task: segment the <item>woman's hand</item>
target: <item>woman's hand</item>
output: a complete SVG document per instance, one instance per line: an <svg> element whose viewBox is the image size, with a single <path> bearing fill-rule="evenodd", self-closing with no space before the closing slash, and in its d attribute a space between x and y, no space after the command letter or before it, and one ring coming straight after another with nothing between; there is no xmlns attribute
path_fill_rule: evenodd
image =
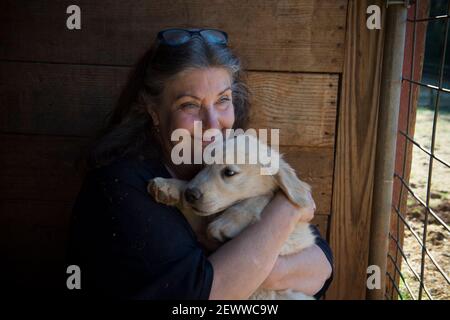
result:
<svg viewBox="0 0 450 320"><path fill-rule="evenodd" d="M290 201L282 191L278 191L275 195L273 199L271 200L270 205L280 211L286 212L297 217L297 222L308 222L312 220L314 216L315 209L316 207L314 202L310 193L308 195L313 203L313 207L300 207Z"/></svg>
<svg viewBox="0 0 450 320"><path fill-rule="evenodd" d="M291 289L302 292L311 296L317 293L323 286L325 282L331 275L332 271L332 267L320 247L314 245L298 253L285 256L279 256L271 272L261 286L271 290L280 290ZM299 222L310 222L313 218L316 207L311 195L309 194L314 207L310 207L296 208L300 211L299 216Z"/></svg>
<svg viewBox="0 0 450 320"><path fill-rule="evenodd" d="M295 254L284 256L279 256L272 271L261 286L270 290L279 290L292 289L312 296L318 292L323 286L325 282L331 275L332 271L332 267L322 250L319 246L314 245Z"/></svg>
<svg viewBox="0 0 450 320"><path fill-rule="evenodd" d="M311 194L312 193L308 193L308 198L309 196L311 203L314 205L311 207L297 207L300 212L300 217L299 222L303 222L307 223L311 221L314 217L315 209L316 211L316 206Z"/></svg>

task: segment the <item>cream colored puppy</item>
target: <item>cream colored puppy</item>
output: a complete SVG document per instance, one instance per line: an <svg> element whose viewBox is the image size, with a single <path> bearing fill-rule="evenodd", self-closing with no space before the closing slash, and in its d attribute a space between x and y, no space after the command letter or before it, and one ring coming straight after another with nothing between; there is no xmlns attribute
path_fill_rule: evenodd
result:
<svg viewBox="0 0 450 320"><path fill-rule="evenodd" d="M300 207L310 207L315 206L310 193L310 186L297 177L294 170L273 149L271 154L279 157L279 171L274 175L261 175L261 162L251 164L219 164L206 165L190 182L174 179L155 178L149 181L148 190L155 200L163 204L177 206L187 219L197 234L201 235L207 224L208 235L222 242L232 238L236 236L249 225L258 221L264 208L270 201L277 190L281 189L292 202ZM281 250L280 255L286 255L298 252L314 244L315 238L308 223L298 223ZM239 135L222 143L224 163L228 152L234 152L234 144L238 146L236 153L245 154L248 161L249 151L248 144L242 143L246 138L248 142L257 144L261 148L269 148L252 135ZM314 299L304 294L291 290L275 291L259 289L249 299ZM204 218L208 216L214 216L214 221Z"/></svg>

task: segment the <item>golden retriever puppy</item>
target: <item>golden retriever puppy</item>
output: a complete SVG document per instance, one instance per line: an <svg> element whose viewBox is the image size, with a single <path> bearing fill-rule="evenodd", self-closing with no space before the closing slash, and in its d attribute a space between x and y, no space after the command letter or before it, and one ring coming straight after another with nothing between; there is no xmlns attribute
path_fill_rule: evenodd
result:
<svg viewBox="0 0 450 320"><path fill-rule="evenodd" d="M190 182L173 179L156 178L149 181L148 191L158 202L178 207L198 235L207 228L208 235L222 242L232 238L236 236L249 225L258 221L264 208L272 198L277 190L281 189L291 201L300 207L315 205L310 194L310 186L297 177L294 170L284 161L278 153L261 142L254 135L239 135L222 143L224 164L216 164L206 165ZM279 168L277 173L273 175L262 175L260 170L264 167L259 160L252 164L226 164L227 154L234 152L237 145L237 154L245 154L248 159L250 149L244 140L255 144L260 148L269 150L272 156L278 157ZM308 223L298 223L296 227L281 250L280 255L286 255L298 252L314 244L315 238ZM274 291L258 289L249 299L312 299L314 298L292 290ZM212 222L204 217L213 217Z"/></svg>

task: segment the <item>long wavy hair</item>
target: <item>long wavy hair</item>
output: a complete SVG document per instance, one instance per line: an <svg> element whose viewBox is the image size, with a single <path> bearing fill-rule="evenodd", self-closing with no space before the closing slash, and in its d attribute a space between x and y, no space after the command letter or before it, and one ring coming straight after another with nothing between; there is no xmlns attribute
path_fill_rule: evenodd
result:
<svg viewBox="0 0 450 320"><path fill-rule="evenodd" d="M249 92L240 58L228 46L212 44L199 37L194 37L189 41L182 45L174 47L161 44L156 39L151 47L138 62L130 73L127 83L118 100L116 105L109 114L105 126L100 131L90 149L87 164L89 168L104 166L119 158L129 156L137 156L141 158L161 157L161 146L159 145L152 119L147 110L148 104L158 106L161 102L165 83L179 73L189 68L198 68L221 67L227 69L232 77L232 94L235 116L234 128L247 128L250 104Z"/></svg>

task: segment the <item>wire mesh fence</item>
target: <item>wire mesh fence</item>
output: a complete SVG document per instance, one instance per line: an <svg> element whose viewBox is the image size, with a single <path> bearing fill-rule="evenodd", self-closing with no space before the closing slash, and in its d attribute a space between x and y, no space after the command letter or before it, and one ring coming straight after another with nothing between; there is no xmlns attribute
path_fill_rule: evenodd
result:
<svg viewBox="0 0 450 320"><path fill-rule="evenodd" d="M421 0L411 2L407 22L412 33L412 49L408 60L410 64L405 67L410 69L403 73L403 88L408 90L406 122L406 128L399 126L398 139L402 141L402 149L396 152L401 155L401 168L395 172L394 179L399 187L398 197L393 197L391 227L389 236L390 248L388 254L387 284L386 299L448 299L450 295L450 279L449 274L450 254L448 250L450 205L442 210L442 205L448 205L449 190L440 190L450 185L450 163L446 149L450 149L450 89L449 80L450 54L448 46L450 1L428 1L424 4L427 8L427 16L418 15ZM429 63L422 68L423 59L417 59L418 28L422 28L428 29L425 45L425 58L434 54L438 59L437 63ZM443 41L436 41L433 33L440 32L437 38ZM433 192L439 184L443 185L438 192ZM434 245L436 239L440 239L439 245ZM421 175L418 168L423 168Z"/></svg>

